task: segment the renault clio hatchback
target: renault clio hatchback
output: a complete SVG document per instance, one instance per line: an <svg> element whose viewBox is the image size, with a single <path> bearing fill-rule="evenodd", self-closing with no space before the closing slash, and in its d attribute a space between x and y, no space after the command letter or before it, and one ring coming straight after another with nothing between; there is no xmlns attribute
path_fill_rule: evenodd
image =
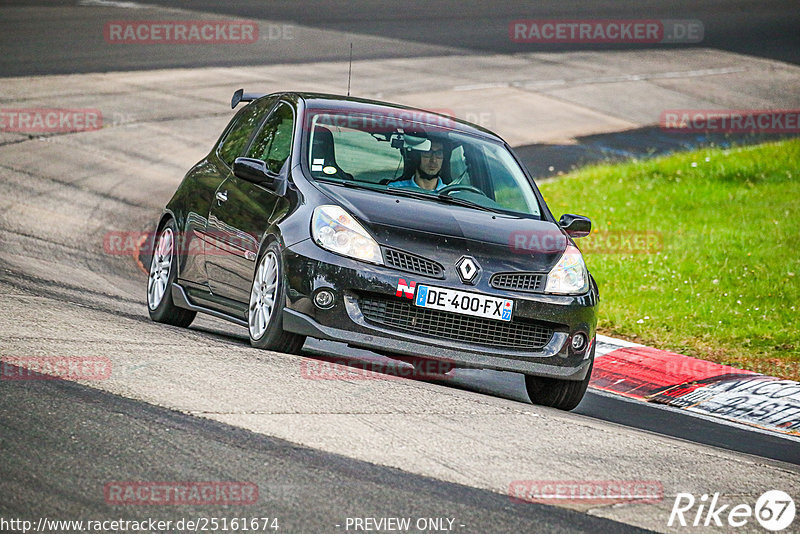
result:
<svg viewBox="0 0 800 534"><path fill-rule="evenodd" d="M577 406L585 392L593 366L598 290L573 240L591 232L589 218L566 214L556 221L528 172L501 138L478 126L435 113L382 102L331 95L306 93L246 94L240 89L231 100L233 109L243 103L207 156L188 171L157 223L147 291L148 312L154 321L187 327L199 311L247 327L252 346L286 353L298 353L307 337L336 341L395 357L447 361L457 366L523 372L532 402L568 410Z"/></svg>

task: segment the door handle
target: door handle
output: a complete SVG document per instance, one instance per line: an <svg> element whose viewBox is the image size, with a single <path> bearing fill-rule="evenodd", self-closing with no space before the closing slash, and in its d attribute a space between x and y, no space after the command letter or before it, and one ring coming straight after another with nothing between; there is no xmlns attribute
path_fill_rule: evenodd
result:
<svg viewBox="0 0 800 534"><path fill-rule="evenodd" d="M222 191L217 191L215 196L218 202L223 203L221 202L226 202L228 198L227 195L227 191L221 192Z"/></svg>

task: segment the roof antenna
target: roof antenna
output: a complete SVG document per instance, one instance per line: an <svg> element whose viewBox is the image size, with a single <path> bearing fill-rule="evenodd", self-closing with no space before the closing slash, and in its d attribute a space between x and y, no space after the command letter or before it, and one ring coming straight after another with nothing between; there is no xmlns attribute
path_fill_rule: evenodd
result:
<svg viewBox="0 0 800 534"><path fill-rule="evenodd" d="M347 95L349 98L350 94L350 83L351 81L352 63L353 43L351 41L350 46L350 56L349 63L348 78Z"/></svg>

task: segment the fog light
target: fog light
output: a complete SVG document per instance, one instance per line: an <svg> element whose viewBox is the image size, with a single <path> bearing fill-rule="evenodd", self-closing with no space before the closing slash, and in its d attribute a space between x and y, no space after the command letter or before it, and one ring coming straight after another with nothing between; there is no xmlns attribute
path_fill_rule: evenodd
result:
<svg viewBox="0 0 800 534"><path fill-rule="evenodd" d="M322 309L328 308L332 306L334 301L334 295L332 291L325 289L317 291L314 297L314 302L316 306Z"/></svg>
<svg viewBox="0 0 800 534"><path fill-rule="evenodd" d="M579 351L583 350L586 345L587 338L584 334L578 333L573 336L571 343L571 345L574 351Z"/></svg>

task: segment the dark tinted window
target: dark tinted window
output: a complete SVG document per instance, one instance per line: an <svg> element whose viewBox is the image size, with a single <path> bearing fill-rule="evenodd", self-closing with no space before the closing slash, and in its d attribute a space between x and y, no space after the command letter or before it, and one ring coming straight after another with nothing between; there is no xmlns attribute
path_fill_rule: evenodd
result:
<svg viewBox="0 0 800 534"><path fill-rule="evenodd" d="M240 156L255 127L257 126L264 113L269 109L274 102L274 98L266 98L250 104L242 110L236 119L234 125L229 131L218 149L218 155L228 166L232 166L236 157Z"/></svg>
<svg viewBox="0 0 800 534"><path fill-rule="evenodd" d="M277 174L290 155L293 129L294 125L292 109L286 104L280 104L266 122L256 137L246 156L265 161L269 170Z"/></svg>

